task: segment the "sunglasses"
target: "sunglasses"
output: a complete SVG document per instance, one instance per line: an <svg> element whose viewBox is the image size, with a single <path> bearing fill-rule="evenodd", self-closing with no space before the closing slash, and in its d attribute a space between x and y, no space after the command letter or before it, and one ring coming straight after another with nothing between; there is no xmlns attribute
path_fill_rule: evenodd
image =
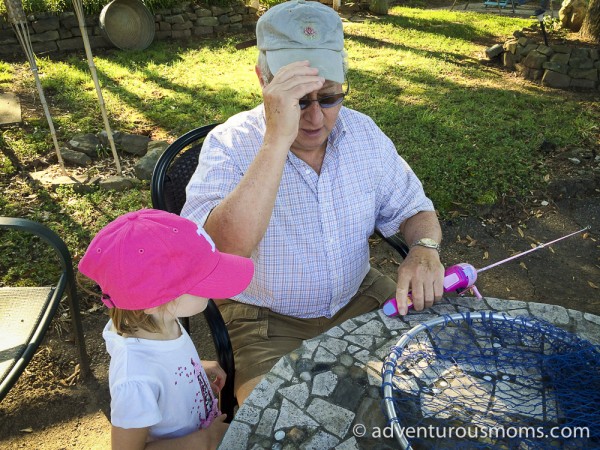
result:
<svg viewBox="0 0 600 450"><path fill-rule="evenodd" d="M299 99L299 105L301 110L303 110L310 106L314 102L318 102L319 106L326 109L331 108L338 105L343 102L346 95L348 95L349 89L349 84L350 83L346 82L346 88L345 92L341 93L327 95L313 99L303 98Z"/></svg>

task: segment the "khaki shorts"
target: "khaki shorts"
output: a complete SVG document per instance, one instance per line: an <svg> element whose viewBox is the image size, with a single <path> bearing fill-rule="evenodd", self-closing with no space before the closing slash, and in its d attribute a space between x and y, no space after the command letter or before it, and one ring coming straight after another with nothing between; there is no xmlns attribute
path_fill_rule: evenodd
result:
<svg viewBox="0 0 600 450"><path fill-rule="evenodd" d="M281 357L301 346L304 340L310 339L349 319L377 309L388 299L395 296L396 284L392 279L371 268L357 292L350 302L330 319L324 317L307 319L302 319L278 314L266 308L246 304L230 300L216 302L227 326L234 353L235 366L236 370L234 388L236 392L241 385L254 378L267 373Z"/></svg>

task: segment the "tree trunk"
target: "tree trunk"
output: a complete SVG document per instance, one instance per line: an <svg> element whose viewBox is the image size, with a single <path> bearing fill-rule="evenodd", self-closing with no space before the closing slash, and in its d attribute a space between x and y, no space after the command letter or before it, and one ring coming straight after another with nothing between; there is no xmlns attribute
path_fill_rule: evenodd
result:
<svg viewBox="0 0 600 450"><path fill-rule="evenodd" d="M594 41L600 43L600 0L590 0L587 13L580 31L581 35Z"/></svg>

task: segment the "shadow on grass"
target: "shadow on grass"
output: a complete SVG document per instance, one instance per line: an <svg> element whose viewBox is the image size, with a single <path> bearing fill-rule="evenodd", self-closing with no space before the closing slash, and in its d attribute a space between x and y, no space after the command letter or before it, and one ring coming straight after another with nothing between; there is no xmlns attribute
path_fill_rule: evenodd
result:
<svg viewBox="0 0 600 450"><path fill-rule="evenodd" d="M562 106L553 105L562 99L562 93L543 91L535 85L502 83L505 77L500 68L484 65L476 58L453 51L441 51L418 48L407 44L391 43L375 38L349 34L348 39L370 48L388 47L396 51L394 60L384 61L377 73L351 67L350 78L354 88L346 104L371 116L396 145L400 154L404 156L424 182L437 206L444 212L457 197L468 202L493 202L506 193L523 193L536 184L543 173L535 167L539 146L545 140L561 145L571 139L577 142L578 117L582 114L584 122L592 119L573 109L574 101ZM157 64L169 66L184 60L183 53L202 45L213 51L223 50L222 42L189 42L185 48L171 43L162 43L148 52L132 54L115 51L111 63L130 71L143 73L147 82L155 84L168 92L164 99L143 98L118 79L109 78L106 73L100 72L103 87L146 118L154 126L164 128L178 136L200 125L223 121L232 114L251 108L261 100L232 87L208 88L200 76L192 84L184 85L164 76L154 68ZM407 58L421 58L423 66L401 63ZM77 109L75 100L67 97L62 108ZM154 102L145 108L144 101ZM77 67L84 71L83 61ZM168 93L177 94L173 99Z"/></svg>
<svg viewBox="0 0 600 450"><path fill-rule="evenodd" d="M399 44L361 35L354 35L350 33L346 36L351 40L371 48L384 48L413 53L425 58L431 58L461 66L482 69L482 65L480 60L471 56L453 52L428 50L404 44ZM489 69L483 68L484 72Z"/></svg>
<svg viewBox="0 0 600 450"><path fill-rule="evenodd" d="M400 155L404 157L423 183L427 192L442 213L449 210L455 202L471 204L493 204L503 196L523 196L530 190L541 186L545 170L540 146L545 140L561 146L586 145L578 131L586 122L589 128L594 122L592 107L585 111L578 102L564 102L564 94L560 91L548 91L534 85L525 86L508 84L504 87L496 87L498 82L487 82L481 73L481 82L466 83L463 78L433 75L430 71L404 67L391 62L377 74L352 68L350 75L355 89L346 104L372 117L394 143ZM491 71L490 75L501 82L504 76L497 70L483 68Z"/></svg>
<svg viewBox="0 0 600 450"><path fill-rule="evenodd" d="M116 65L130 72L136 72L144 74L144 81L155 85L164 91L160 97L143 97L135 93L124 83L96 67L102 91L109 92L138 113L154 127L162 128L172 135L178 136L194 128L208 123L224 121L228 117L238 112L252 108L261 102L260 97L244 99L235 87L216 90L202 82L202 67L190 67L189 71L198 71L198 82L192 87L171 80L152 68L158 66L172 66L182 62L182 53L204 46L204 50L214 51L222 50L224 46L230 46L232 52L237 51L228 43L243 40L243 35L225 42L207 41L188 41L185 46L174 42L162 42L156 43L144 52L125 52L114 50L102 53L101 57L110 60L111 64ZM55 92L60 96L61 108L72 110L76 108L79 100L66 92ZM90 76L86 62L72 58L67 62L81 72L83 76ZM44 82L53 86L61 85L61 81L48 78ZM95 98L95 91L86 93L93 105ZM125 124L117 121L114 127L123 129Z"/></svg>
<svg viewBox="0 0 600 450"><path fill-rule="evenodd" d="M396 28L400 28L417 31L426 34L439 38L459 39L484 45L492 42L499 37L492 32L472 24L466 23L465 16L467 15L474 23L480 20L476 13L462 12L460 20L453 21L451 16L458 14L457 12L453 12L447 11L441 12L445 17L440 19L434 18L416 16L411 14L403 14L403 9L395 9L392 14L378 17L376 23L391 25ZM531 24L531 20L523 21L519 19L511 19L515 24L515 28Z"/></svg>

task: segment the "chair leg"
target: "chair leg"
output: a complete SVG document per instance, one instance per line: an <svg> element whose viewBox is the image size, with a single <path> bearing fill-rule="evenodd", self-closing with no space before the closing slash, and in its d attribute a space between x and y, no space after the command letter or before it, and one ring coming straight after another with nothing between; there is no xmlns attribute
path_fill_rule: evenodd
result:
<svg viewBox="0 0 600 450"><path fill-rule="evenodd" d="M82 378L87 378L91 373L89 358L86 349L83 331L83 327L77 294L74 281L72 279L68 284L66 292L68 301L72 324L72 330L77 348L79 357L81 374Z"/></svg>
<svg viewBox="0 0 600 450"><path fill-rule="evenodd" d="M180 318L180 321L182 325L188 334L190 334L190 318L188 317L183 317L185 318Z"/></svg>
<svg viewBox="0 0 600 450"><path fill-rule="evenodd" d="M234 391L235 367L233 352L226 326L218 308L213 300L209 300L206 310L204 312L205 317L210 328L219 364L226 373L227 376L225 385L221 392L221 411L227 415L226 423L230 423L233 418L234 413L234 409L237 404Z"/></svg>
<svg viewBox="0 0 600 450"><path fill-rule="evenodd" d="M237 405L237 401L235 397L233 378L232 381L225 384L221 392L220 400L220 404L221 412L227 415L226 422L229 423L233 420L234 410ZM229 380L229 373L228 378Z"/></svg>

